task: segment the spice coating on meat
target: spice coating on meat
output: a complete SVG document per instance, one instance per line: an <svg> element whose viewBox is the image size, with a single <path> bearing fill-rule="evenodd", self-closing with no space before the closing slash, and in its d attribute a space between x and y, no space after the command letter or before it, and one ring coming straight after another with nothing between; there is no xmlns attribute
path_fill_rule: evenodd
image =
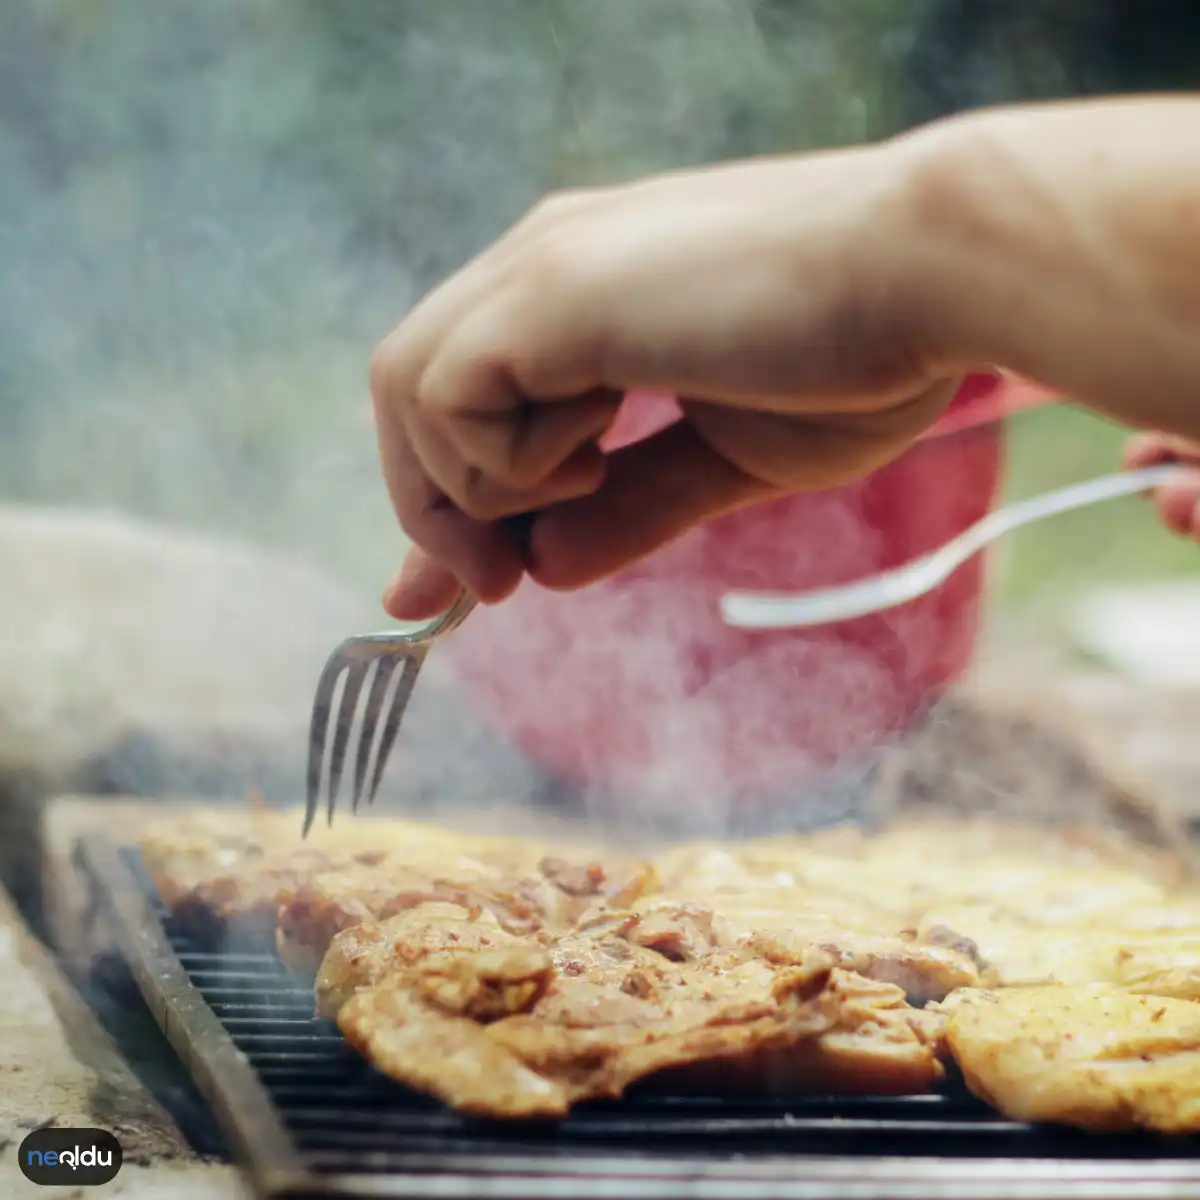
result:
<svg viewBox="0 0 1200 1200"><path fill-rule="evenodd" d="M243 823L223 815L148 830L143 855L169 909L212 931L271 929L281 958L293 971L316 979L316 1005L377 1068L466 1112L516 1118L560 1116L583 1099L620 1096L633 1083L708 1091L921 1092L937 1086L945 1059L957 1060L973 1090L1006 1113L1096 1128L1200 1129L1200 1044L1192 1046L1192 1001L1200 1000L1200 897L1133 857L1123 865L1110 842L1079 835L922 821L871 836L848 828L808 836L674 846L645 859L602 847L476 837L410 822L363 819L318 842L298 844L293 814L257 814ZM1173 1030L1165 1042L1139 1033L1146 1001ZM1104 1038L1130 1051L1105 1059ZM1008 1046L1028 1033L1033 1049Z"/></svg>
<svg viewBox="0 0 1200 1200"><path fill-rule="evenodd" d="M499 1117L560 1117L581 1100L619 1097L632 1083L657 1077L676 1086L837 1091L845 1087L902 1093L928 1090L942 1075L936 1052L939 1017L909 1009L900 990L833 969L819 952L802 965L773 968L755 958L739 962L716 955L696 963L674 963L613 933L597 939L571 934L547 954L529 947L431 954L360 987L339 1009L336 1022L347 1039L381 1071L406 1084L434 1094L460 1111ZM498 991L487 972L517 982L510 999L473 1013L457 997ZM443 1002L448 978L455 1004ZM563 970L583 958L585 970Z"/></svg>
<svg viewBox="0 0 1200 1200"><path fill-rule="evenodd" d="M1165 1133L1200 1133L1200 1005L1184 1001L1130 993L1110 988L1050 986L967 992L950 997L942 1006L948 1014L947 1042L969 1088L983 1100L1017 1120L1059 1122L1099 1132L1143 1128Z"/></svg>
<svg viewBox="0 0 1200 1200"><path fill-rule="evenodd" d="M281 893L277 911L276 948L284 964L300 975L313 975L335 935L368 919L386 919L429 901L453 905L470 912L488 912L502 930L519 936L566 929L591 910L635 900L654 880L650 864L630 859L606 868L596 863L577 868L560 860L544 860L528 870L461 859L454 863L432 864L416 871L403 864L390 862L371 869L354 867L322 873L290 893ZM572 886L562 887L564 875L573 884L577 871L588 871L588 887L582 894ZM553 873L546 874L547 861Z"/></svg>

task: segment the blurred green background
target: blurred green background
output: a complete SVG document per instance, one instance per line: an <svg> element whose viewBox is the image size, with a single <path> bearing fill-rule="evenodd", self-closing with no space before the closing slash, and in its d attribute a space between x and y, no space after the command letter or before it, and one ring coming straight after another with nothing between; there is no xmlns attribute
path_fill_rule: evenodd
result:
<svg viewBox="0 0 1200 1200"><path fill-rule="evenodd" d="M0 0L0 500L104 505L235 533L306 556L372 592L402 552L377 473L363 374L372 345L423 291L497 233L548 188L735 156L864 140L964 107L1006 99L1194 86L1200 66L1200 6L1185 0L1029 0L395 0ZM1014 539L997 561L1001 597L1011 605L1055 604L1089 582L1195 570L1195 551L1160 532L1143 504L1125 502L1035 528ZM1020 495L1114 467L1121 431L1065 408L1013 421L1008 491Z"/></svg>

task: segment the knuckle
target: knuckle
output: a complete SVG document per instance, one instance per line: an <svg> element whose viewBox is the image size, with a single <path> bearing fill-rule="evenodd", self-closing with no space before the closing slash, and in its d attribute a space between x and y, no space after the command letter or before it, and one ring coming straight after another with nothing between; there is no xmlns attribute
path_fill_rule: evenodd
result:
<svg viewBox="0 0 1200 1200"><path fill-rule="evenodd" d="M368 371L368 380L371 397L377 405L397 406L412 394L412 383L423 371L423 357L401 328L395 331L382 341L371 356Z"/></svg>
<svg viewBox="0 0 1200 1200"><path fill-rule="evenodd" d="M531 207L524 221L530 228L553 224L570 217L592 204L599 194L596 189L572 188L550 193L539 200Z"/></svg>
<svg viewBox="0 0 1200 1200"><path fill-rule="evenodd" d="M545 294L570 295L586 285L591 273L587 248L583 241L573 230L560 230L542 238L532 252L529 261L529 285L539 293Z"/></svg>
<svg viewBox="0 0 1200 1200"><path fill-rule="evenodd" d="M536 464L521 455L518 448L510 442L492 474L496 482L507 488L518 490L530 489L541 483L545 472Z"/></svg>
<svg viewBox="0 0 1200 1200"><path fill-rule="evenodd" d="M436 419L452 407L453 401L451 390L448 386L445 368L436 362L431 362L420 374L413 390L413 409L426 419Z"/></svg>
<svg viewBox="0 0 1200 1200"><path fill-rule="evenodd" d="M494 430L487 470L495 484L510 490L521 491L535 487L542 482L547 471L547 465L528 440L528 417L514 416L503 428ZM536 412L531 419L536 420Z"/></svg>
<svg viewBox="0 0 1200 1200"><path fill-rule="evenodd" d="M390 394L394 359L390 339L385 339L375 350L370 359L368 378L370 393L377 402L381 402Z"/></svg>
<svg viewBox="0 0 1200 1200"><path fill-rule="evenodd" d="M429 535L430 519L428 506L415 504L410 499L400 499L393 505L397 522L401 530L414 545L424 548Z"/></svg>
<svg viewBox="0 0 1200 1200"><path fill-rule="evenodd" d="M456 490L455 502L466 515L476 520L489 521L497 519L502 514L498 509L496 493L494 487L489 487L482 472L475 466L466 466L463 471Z"/></svg>

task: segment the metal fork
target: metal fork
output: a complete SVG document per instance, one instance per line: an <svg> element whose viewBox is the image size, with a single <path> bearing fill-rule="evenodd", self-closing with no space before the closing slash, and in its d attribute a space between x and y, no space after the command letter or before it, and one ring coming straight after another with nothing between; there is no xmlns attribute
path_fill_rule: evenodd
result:
<svg viewBox="0 0 1200 1200"><path fill-rule="evenodd" d="M1148 491L1188 471L1177 464L1167 464L1097 477L1006 506L990 514L930 554L893 569L847 585L796 593L730 592L721 598L722 617L728 626L745 629L771 629L815 627L887 610L915 599L939 586L960 566L993 541L1024 525L1111 499Z"/></svg>
<svg viewBox="0 0 1200 1200"><path fill-rule="evenodd" d="M367 678L375 670L364 708L355 761L351 811L356 813L362 800L372 804L425 657L433 641L458 627L476 606L476 598L464 591L447 612L410 632L394 631L354 636L341 643L328 660L318 684L310 725L306 807L303 835L307 836L320 806L323 765L331 742L326 803L328 824L332 822L356 710ZM346 681L335 707L337 685L344 676ZM371 751L375 748L373 767Z"/></svg>

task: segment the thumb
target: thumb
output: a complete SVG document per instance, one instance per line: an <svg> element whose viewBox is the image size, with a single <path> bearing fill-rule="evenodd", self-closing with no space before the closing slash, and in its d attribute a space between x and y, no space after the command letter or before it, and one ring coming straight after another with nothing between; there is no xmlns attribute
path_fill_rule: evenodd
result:
<svg viewBox="0 0 1200 1200"><path fill-rule="evenodd" d="M453 573L415 546L407 555L399 571L384 590L382 601L385 611L394 619L404 621L424 620L439 615L452 605L463 587Z"/></svg>
<svg viewBox="0 0 1200 1200"><path fill-rule="evenodd" d="M783 492L752 478L715 450L687 420L680 420L658 433L610 454L604 485L590 495L553 506L539 514L531 529L528 572L538 584L556 590L572 590L607 576L647 556L708 519L776 496Z"/></svg>

